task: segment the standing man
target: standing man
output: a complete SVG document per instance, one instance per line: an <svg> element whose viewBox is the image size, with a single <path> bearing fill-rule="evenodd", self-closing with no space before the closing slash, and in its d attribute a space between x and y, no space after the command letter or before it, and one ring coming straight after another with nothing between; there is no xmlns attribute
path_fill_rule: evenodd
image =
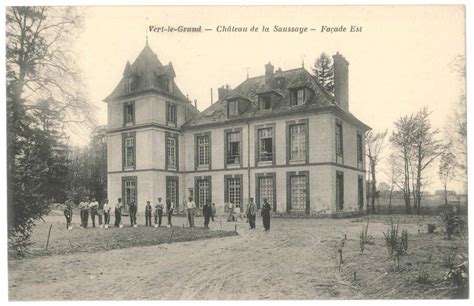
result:
<svg viewBox="0 0 474 306"><path fill-rule="evenodd" d="M189 226L192 227L194 227L194 211L196 207L195 202L194 202L192 197L189 197L187 202L186 205L188 217Z"/></svg>
<svg viewBox="0 0 474 306"><path fill-rule="evenodd" d="M69 229L67 230L72 229L72 223L73 207L73 203L71 199L69 197L67 201L66 199L64 213L66 220L66 228Z"/></svg>
<svg viewBox="0 0 474 306"><path fill-rule="evenodd" d="M158 197L157 200L158 200L156 204L155 203L154 218L155 227L157 226L161 226L163 213L164 205L161 197Z"/></svg>
<svg viewBox="0 0 474 306"><path fill-rule="evenodd" d="M90 212L92 224L93 228L95 228L95 218L98 213L98 210L99 204L94 197L92 200L89 205Z"/></svg>
<svg viewBox="0 0 474 306"><path fill-rule="evenodd" d="M84 210L86 205L87 205L84 197L80 203L79 203L78 207L80 211L80 220L81 220L80 224L81 228L84 228L85 220L84 221L85 214Z"/></svg>
<svg viewBox="0 0 474 306"><path fill-rule="evenodd" d="M149 200L147 203L145 207L145 212L146 226L152 226L151 218L152 214L152 207Z"/></svg>
<svg viewBox="0 0 474 306"><path fill-rule="evenodd" d="M255 229L256 211L256 206L253 198L250 198L250 201L247 207L246 211L246 215L248 219L250 227L250 229Z"/></svg>
<svg viewBox="0 0 474 306"><path fill-rule="evenodd" d="M137 206L133 200L129 203L129 207L130 223L131 227L137 227L136 219L137 207Z"/></svg>
<svg viewBox="0 0 474 306"><path fill-rule="evenodd" d="M209 224L210 218L212 215L212 208L210 202L210 200L206 200L208 201L204 204L203 209L204 223L204 227L207 229L209 229Z"/></svg>
<svg viewBox="0 0 474 306"><path fill-rule="evenodd" d="M234 217L233 215L234 211L234 206L232 202L230 202L228 206L228 222L229 222L233 221Z"/></svg>
<svg viewBox="0 0 474 306"><path fill-rule="evenodd" d="M214 217L215 219L216 214L216 210L215 203L212 203L212 217L211 215L213 223L215 221Z"/></svg>
<svg viewBox="0 0 474 306"><path fill-rule="evenodd" d="M168 227L172 227L172 223L171 221L174 208L174 206L170 199L167 199L166 204L166 209L168 221Z"/></svg>
<svg viewBox="0 0 474 306"><path fill-rule="evenodd" d="M81 210L81 212L83 216L82 223L83 221L83 228L87 228L88 224L89 215L90 207L89 209L90 202L89 204L89 199L86 197L82 203L83 203Z"/></svg>
<svg viewBox="0 0 474 306"><path fill-rule="evenodd" d="M122 203L122 199L120 198L118 198L118 200L116 204L115 205L115 221L114 225L115 227L119 227L121 223L121 219Z"/></svg>
<svg viewBox="0 0 474 306"><path fill-rule="evenodd" d="M108 228L110 220L110 212L111 208L108 203L108 199L105 199L105 201L102 210L103 208L104 220L104 227L107 228Z"/></svg>
<svg viewBox="0 0 474 306"><path fill-rule="evenodd" d="M270 217L271 207L266 198L265 197L261 212L262 217L263 221L263 225L265 229L265 231L268 231L270 228Z"/></svg>

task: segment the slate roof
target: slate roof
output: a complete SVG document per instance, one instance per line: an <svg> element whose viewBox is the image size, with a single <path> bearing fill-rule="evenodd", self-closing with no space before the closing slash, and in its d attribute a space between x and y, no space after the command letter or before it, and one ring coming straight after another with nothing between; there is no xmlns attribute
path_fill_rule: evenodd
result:
<svg viewBox="0 0 474 306"><path fill-rule="evenodd" d="M303 68L298 68L285 71L277 70L269 83L265 83L265 75L251 78L246 80L215 103L202 112L196 117L185 123L184 128L188 128L197 127L203 125L208 125L230 123L237 120L252 120L269 116L273 117L287 114L312 112L330 108L343 113L349 117L364 125L351 114L343 110L334 101L334 97L330 94L317 82L316 78ZM243 98L251 102L245 111L239 115L228 118L226 111L226 99ZM291 106L291 88L307 87L311 90L311 94L307 99L305 104L298 106ZM259 110L258 105L258 94L272 92L277 93L274 105L271 110Z"/></svg>

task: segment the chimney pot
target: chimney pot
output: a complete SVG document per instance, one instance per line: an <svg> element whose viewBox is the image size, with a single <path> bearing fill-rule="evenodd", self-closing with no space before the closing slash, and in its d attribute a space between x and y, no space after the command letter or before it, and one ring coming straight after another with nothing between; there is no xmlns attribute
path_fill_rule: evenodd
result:
<svg viewBox="0 0 474 306"><path fill-rule="evenodd" d="M218 89L218 100L222 100L224 97L230 93L232 89L231 89L229 85L226 85L219 88Z"/></svg>
<svg viewBox="0 0 474 306"><path fill-rule="evenodd" d="M268 64L265 65L265 83L268 84L270 82L274 75L274 67L269 61Z"/></svg>

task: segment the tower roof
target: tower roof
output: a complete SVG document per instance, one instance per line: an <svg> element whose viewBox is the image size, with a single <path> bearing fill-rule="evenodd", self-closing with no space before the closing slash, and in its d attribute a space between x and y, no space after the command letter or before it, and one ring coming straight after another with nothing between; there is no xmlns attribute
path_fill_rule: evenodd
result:
<svg viewBox="0 0 474 306"><path fill-rule="evenodd" d="M164 66L147 43L146 45L132 64L131 65L128 61L125 67L122 78L111 94L104 99L105 102L109 102L120 98L148 91L152 91L171 96L180 100L189 101L179 89L173 80L176 75L172 63ZM133 85L127 88L127 85L130 80ZM169 92L169 86L171 86L173 90ZM171 85L168 85L167 80L171 81Z"/></svg>

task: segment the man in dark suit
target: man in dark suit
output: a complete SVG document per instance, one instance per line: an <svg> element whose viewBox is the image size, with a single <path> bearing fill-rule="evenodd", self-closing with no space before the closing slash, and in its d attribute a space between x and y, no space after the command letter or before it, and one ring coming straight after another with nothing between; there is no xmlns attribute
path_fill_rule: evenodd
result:
<svg viewBox="0 0 474 306"><path fill-rule="evenodd" d="M210 217L211 219L212 213L212 208L211 204L209 200L207 200L207 201L203 206L204 225L204 226L207 230L209 227Z"/></svg>
<svg viewBox="0 0 474 306"><path fill-rule="evenodd" d="M152 207L149 200L147 203L145 207L145 212L146 226L152 226L152 221L151 223L152 217L151 219L152 213Z"/></svg>

